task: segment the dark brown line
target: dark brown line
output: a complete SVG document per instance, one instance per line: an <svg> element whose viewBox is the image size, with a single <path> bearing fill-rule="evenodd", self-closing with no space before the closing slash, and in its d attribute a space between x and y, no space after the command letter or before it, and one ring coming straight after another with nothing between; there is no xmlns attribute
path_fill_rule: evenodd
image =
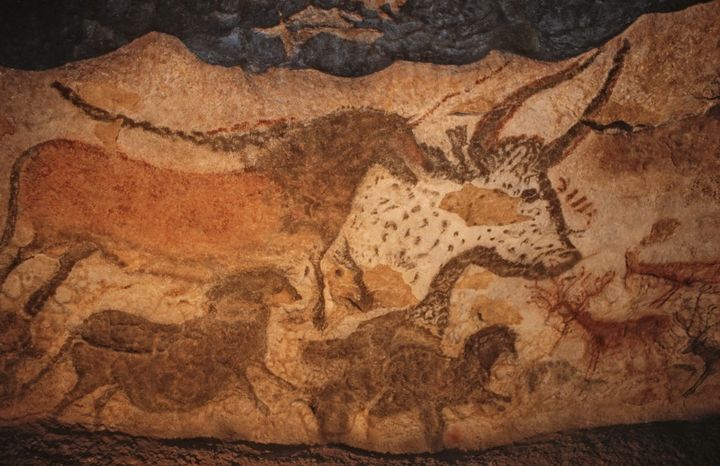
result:
<svg viewBox="0 0 720 466"><path fill-rule="evenodd" d="M188 132L155 125L148 121L142 120L136 120L122 113L113 113L89 103L69 87L55 80L50 86L58 91L61 97L85 113L93 120L105 122L121 121L122 128L139 129L165 138L178 139L200 146L206 146L216 152L234 152L239 151L250 145L262 145L267 139L280 136L286 132L288 128L287 123L278 123L266 130L237 134L231 136L211 135L195 130Z"/></svg>
<svg viewBox="0 0 720 466"><path fill-rule="evenodd" d="M32 294L25 305L25 312L32 317L38 314L48 299L53 296L58 287L64 282L77 263L91 255L94 252L98 250L97 246L87 243L78 246L74 246L60 257L58 268L52 277L46 283L36 290Z"/></svg>
<svg viewBox="0 0 720 466"><path fill-rule="evenodd" d="M572 206L570 207L576 208L578 207L586 201L587 201L587 197L583 196L570 204Z"/></svg>
<svg viewBox="0 0 720 466"><path fill-rule="evenodd" d="M596 50L587 60L574 63L568 67L556 73L536 80L521 87L512 93L479 121L471 138L468 152L475 159L480 158L489 136L497 136L497 133L502 127L529 98L540 92L551 88L564 81L572 79L590 66L600 54L600 50Z"/></svg>
<svg viewBox="0 0 720 466"><path fill-rule="evenodd" d="M589 116L607 102L618 80L624 65L625 59L630 49L630 44L627 40L623 40L621 47L617 50L613 58L613 64L608 72L602 85L594 97L585 109L579 121L572 126L568 130L565 134L559 137L546 146L543 151L543 163L549 167L558 163L569 148L574 147L589 133L590 129L586 122Z"/></svg>
<svg viewBox="0 0 720 466"><path fill-rule="evenodd" d="M9 184L8 195L7 212L2 236L0 239L0 250L5 249L9 244L14 236L17 219L18 209L17 205L20 182L20 173L24 165L25 161L33 156L37 153L37 149L45 143L40 143L24 151L15 161L11 169Z"/></svg>

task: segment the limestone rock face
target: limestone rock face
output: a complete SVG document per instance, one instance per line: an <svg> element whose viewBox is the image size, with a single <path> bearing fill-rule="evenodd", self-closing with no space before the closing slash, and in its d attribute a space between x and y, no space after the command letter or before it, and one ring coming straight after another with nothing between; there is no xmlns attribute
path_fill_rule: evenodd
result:
<svg viewBox="0 0 720 466"><path fill-rule="evenodd" d="M377 73L349 79L309 70L271 69L262 74L205 64L174 37L152 32L107 55L40 72L0 69L0 162L4 227L0 243L0 419L5 429L42 421L165 439L202 437L279 444L341 444L378 452L412 453L450 449L478 450L560 430L718 415L720 404L720 2L714 1L673 13L646 15L602 46L557 64L494 51L473 64L450 66L397 62ZM296 21L338 21L321 7ZM389 13L411 2L394 2Z"/></svg>

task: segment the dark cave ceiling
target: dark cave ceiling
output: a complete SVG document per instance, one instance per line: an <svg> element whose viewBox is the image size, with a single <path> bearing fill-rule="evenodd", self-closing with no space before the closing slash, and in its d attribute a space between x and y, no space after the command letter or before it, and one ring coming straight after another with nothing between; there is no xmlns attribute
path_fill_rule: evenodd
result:
<svg viewBox="0 0 720 466"><path fill-rule="evenodd" d="M4 0L0 5L0 65L13 68L44 69L107 53L150 31L158 31L179 37L190 50L207 62L227 66L241 65L246 70L261 72L271 67L312 68L342 76L365 75L386 67L396 59L447 64L463 64L476 61L493 49L510 51L536 59L559 60L574 56L599 45L620 32L644 13L674 11L703 1L693 0L410 0L405 1L291 0L44 0Z"/></svg>

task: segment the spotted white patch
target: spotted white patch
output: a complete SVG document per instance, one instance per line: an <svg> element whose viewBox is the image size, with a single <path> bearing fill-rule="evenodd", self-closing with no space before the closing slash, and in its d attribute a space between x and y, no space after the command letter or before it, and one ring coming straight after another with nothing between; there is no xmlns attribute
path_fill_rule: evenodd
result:
<svg viewBox="0 0 720 466"><path fill-rule="evenodd" d="M468 226L461 216L439 207L446 194L461 190L463 186L450 180L425 178L414 184L400 180L381 167L374 167L368 174L358 189L353 209L340 236L346 239L351 254L359 266L365 270L380 265L387 265L400 272L418 300L426 296L433 278L444 264L460 253L479 246L494 250L503 260L529 267L538 262L553 262L553 256L568 251L560 238L547 201L538 198L519 201L517 213L530 219L507 225L482 225ZM480 188L498 191L518 199L523 191L540 189L534 177L525 177L520 184L516 177L499 175L487 180L477 180L473 183Z"/></svg>

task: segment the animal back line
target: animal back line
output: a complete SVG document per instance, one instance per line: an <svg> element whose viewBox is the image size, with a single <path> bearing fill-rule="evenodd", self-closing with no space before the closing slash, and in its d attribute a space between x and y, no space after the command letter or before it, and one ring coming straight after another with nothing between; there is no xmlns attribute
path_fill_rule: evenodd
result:
<svg viewBox="0 0 720 466"><path fill-rule="evenodd" d="M157 125L145 120L137 120L122 113L113 113L91 104L72 89L58 81L54 81L51 85L60 95L64 99L96 121L109 122L121 121L122 127L141 130L164 138L179 139L196 145L209 147L213 152L235 152L240 151L250 145L261 146L269 140L277 138L285 134L288 129L287 123L278 123L263 131L256 131L228 136L214 135L199 131L185 131Z"/></svg>

